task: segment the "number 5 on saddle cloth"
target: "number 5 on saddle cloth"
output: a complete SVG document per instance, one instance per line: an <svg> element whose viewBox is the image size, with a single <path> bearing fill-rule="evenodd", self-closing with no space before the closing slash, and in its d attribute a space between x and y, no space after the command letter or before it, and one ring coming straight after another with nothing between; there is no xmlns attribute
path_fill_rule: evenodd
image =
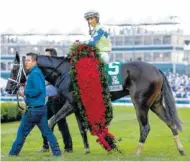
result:
<svg viewBox="0 0 190 162"><path fill-rule="evenodd" d="M119 91L123 90L122 81L121 71L122 63L120 62L112 62L108 64L106 64L106 71L108 79L108 86L110 91Z"/></svg>

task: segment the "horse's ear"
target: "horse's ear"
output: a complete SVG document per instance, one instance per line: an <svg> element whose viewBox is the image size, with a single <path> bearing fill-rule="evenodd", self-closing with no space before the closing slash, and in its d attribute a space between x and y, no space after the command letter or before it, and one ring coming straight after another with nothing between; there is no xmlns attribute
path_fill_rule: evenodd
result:
<svg viewBox="0 0 190 162"><path fill-rule="evenodd" d="M19 53L20 52L16 51L15 60L16 61L20 62L20 58Z"/></svg>

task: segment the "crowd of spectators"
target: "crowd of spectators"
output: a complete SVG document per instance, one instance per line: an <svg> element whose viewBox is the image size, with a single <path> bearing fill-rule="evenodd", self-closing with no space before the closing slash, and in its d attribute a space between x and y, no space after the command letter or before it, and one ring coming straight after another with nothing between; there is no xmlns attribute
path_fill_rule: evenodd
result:
<svg viewBox="0 0 190 162"><path fill-rule="evenodd" d="M174 97L179 98L190 98L190 77L186 75L183 74L183 75L176 74L170 73L166 75L168 76L167 77L173 92Z"/></svg>

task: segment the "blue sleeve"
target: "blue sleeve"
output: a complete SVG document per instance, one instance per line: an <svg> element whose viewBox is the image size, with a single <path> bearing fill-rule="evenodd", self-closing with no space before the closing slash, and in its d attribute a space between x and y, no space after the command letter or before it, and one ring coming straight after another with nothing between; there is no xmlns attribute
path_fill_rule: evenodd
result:
<svg viewBox="0 0 190 162"><path fill-rule="evenodd" d="M97 42L97 40L98 42L104 33L105 32L101 29L100 29L97 31L96 32L92 37L88 43L88 45L94 46Z"/></svg>
<svg viewBox="0 0 190 162"><path fill-rule="evenodd" d="M31 79L31 83L33 88L28 89L30 88L24 90L24 95L25 95L30 98L34 98L39 96L43 91L43 81L41 76L39 76L41 75L37 73L33 73L31 77L32 77Z"/></svg>
<svg viewBox="0 0 190 162"><path fill-rule="evenodd" d="M57 89L53 86L49 84L49 85L46 86L46 96L56 96L57 94Z"/></svg>

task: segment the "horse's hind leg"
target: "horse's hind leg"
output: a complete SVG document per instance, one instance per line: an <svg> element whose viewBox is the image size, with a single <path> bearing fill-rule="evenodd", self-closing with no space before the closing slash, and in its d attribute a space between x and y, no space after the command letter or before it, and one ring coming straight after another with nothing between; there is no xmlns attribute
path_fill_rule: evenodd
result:
<svg viewBox="0 0 190 162"><path fill-rule="evenodd" d="M148 113L149 109L156 99L159 89L161 85L155 82L151 82L150 84L149 81L147 85L147 83L143 85L142 83L140 84L137 85L137 87L132 87L133 89L130 91L135 93L132 94L131 93L131 98L136 109L136 113L140 128L140 136L139 143L137 147L136 153L137 155L141 153L142 151L143 144L144 144L146 140L150 130L150 127L148 119ZM142 89L142 85L144 87L148 87L146 90ZM140 91L135 91L135 89L138 89ZM138 86L139 85L139 88Z"/></svg>
<svg viewBox="0 0 190 162"><path fill-rule="evenodd" d="M148 119L148 114L149 108L147 104L142 104L142 102L138 102L134 100L133 101L134 105L136 109L136 114L137 118L140 128L140 135L139 142L137 147L136 154L139 155L142 151L143 144L144 144L149 133L150 129L150 127Z"/></svg>
<svg viewBox="0 0 190 162"><path fill-rule="evenodd" d="M184 155L184 152L183 145L182 145L178 135L178 131L176 125L172 123L166 115L165 109L162 102L162 95L160 94L154 103L151 107L150 109L162 120L164 121L171 130L173 134L176 145L176 146L178 150L181 155Z"/></svg>

